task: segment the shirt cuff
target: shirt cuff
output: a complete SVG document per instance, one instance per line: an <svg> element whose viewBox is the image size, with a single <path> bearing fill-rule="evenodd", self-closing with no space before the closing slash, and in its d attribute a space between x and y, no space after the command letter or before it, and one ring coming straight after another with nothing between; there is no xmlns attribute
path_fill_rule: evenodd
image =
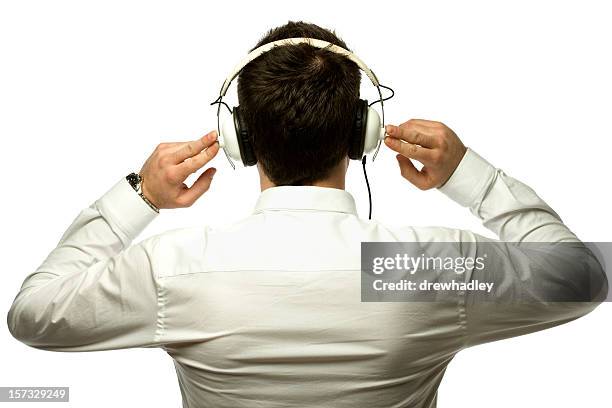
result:
<svg viewBox="0 0 612 408"><path fill-rule="evenodd" d="M119 236L121 240L126 247L133 241L158 214L140 197L125 178L122 178L107 192L100 198L95 203L102 216L108 221L111 227Z"/></svg>
<svg viewBox="0 0 612 408"><path fill-rule="evenodd" d="M470 207L477 199L483 195L495 176L496 169L487 161L468 147L467 151L456 169L447 182L439 188L441 192L459 204L465 207Z"/></svg>

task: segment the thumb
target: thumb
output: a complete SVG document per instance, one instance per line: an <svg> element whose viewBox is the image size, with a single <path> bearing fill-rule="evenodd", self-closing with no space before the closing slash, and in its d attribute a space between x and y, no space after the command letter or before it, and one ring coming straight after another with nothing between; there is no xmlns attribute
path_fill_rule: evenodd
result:
<svg viewBox="0 0 612 408"><path fill-rule="evenodd" d="M205 192L209 190L213 177L216 172L215 168L211 167L204 171L193 184L193 185L184 192L179 199L179 201L184 202L186 206L190 206L202 196Z"/></svg>

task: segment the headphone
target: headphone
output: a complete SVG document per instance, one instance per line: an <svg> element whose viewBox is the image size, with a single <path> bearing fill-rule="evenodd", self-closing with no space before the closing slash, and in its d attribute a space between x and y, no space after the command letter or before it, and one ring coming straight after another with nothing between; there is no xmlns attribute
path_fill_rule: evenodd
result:
<svg viewBox="0 0 612 408"><path fill-rule="evenodd" d="M381 103L382 119L366 100L359 99L357 106L348 154L350 159L361 160L365 164L365 156L374 152L373 161L377 154L382 141L385 137L384 101L391 98L393 94L386 98L382 97L381 87L393 91L389 88L380 84L374 72L358 57L348 50L326 41L310 38L289 38L268 43L256 48L240 61L223 83L218 98L211 104L218 104L217 115L218 144L223 150L231 165L235 169L234 162L239 163L246 167L255 165L257 161L250 139L248 129L239 105L231 109L223 100L231 83L239 74L246 65L263 54L279 46L307 44L316 48L325 49L344 56L355 63L368 77L372 83L377 88L380 99L376 101ZM220 120L220 112L222 103L229 109L232 115Z"/></svg>

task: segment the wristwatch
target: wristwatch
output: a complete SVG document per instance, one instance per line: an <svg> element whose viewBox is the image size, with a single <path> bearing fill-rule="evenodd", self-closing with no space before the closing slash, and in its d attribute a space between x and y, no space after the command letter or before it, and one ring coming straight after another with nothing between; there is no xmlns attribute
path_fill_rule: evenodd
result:
<svg viewBox="0 0 612 408"><path fill-rule="evenodd" d="M142 192L142 184L144 180L138 173L133 172L126 176L126 179L132 187L138 194L149 206L152 209L159 214L159 209L149 200L145 196Z"/></svg>

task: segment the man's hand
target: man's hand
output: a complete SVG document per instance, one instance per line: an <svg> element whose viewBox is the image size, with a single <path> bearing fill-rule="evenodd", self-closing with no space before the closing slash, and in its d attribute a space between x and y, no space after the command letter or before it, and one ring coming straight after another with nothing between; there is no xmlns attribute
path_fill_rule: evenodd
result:
<svg viewBox="0 0 612 408"><path fill-rule="evenodd" d="M440 187L448 180L462 159L467 149L455 133L445 125L439 122L416 119L412 119L398 126L390 125L386 126L387 137L385 139L385 144L394 151L398 153L397 158L402 176L421 190L425 190ZM410 159L417 160L423 164L423 168L418 171Z"/></svg>
<svg viewBox="0 0 612 408"><path fill-rule="evenodd" d="M139 173L143 177L142 192L154 205L161 209L177 208L190 206L209 189L216 169L211 167L204 171L190 188L184 182L188 176L201 168L211 160L219 152L219 146L217 142L217 132L213 131L194 141L184 142L162 143L158 145L152 154L146 161Z"/></svg>

